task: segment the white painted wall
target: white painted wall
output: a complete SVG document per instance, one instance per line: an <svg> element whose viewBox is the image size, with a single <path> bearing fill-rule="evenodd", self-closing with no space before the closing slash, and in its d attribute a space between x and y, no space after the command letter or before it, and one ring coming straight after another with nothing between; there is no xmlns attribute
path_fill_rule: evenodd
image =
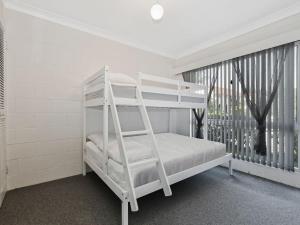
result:
<svg viewBox="0 0 300 225"><path fill-rule="evenodd" d="M0 207L1 207L4 197L6 190L6 172L5 167L6 169L5 150L5 128L1 127L0 128Z"/></svg>
<svg viewBox="0 0 300 225"><path fill-rule="evenodd" d="M8 41L9 78L8 89L8 136L7 140L8 188L11 189L74 175L79 174L81 170L81 92L80 86L84 78L92 74L104 65L109 65L111 70L115 72L123 72L134 76L139 71L154 74L171 75L172 59L153 54L82 32L11 10L5 10Z"/></svg>
<svg viewBox="0 0 300 225"><path fill-rule="evenodd" d="M283 19L247 33L215 45L210 47L204 48L189 55L180 58L174 61L174 74L177 74L194 69L240 56L255 52L283 44L295 41L300 40L300 13L299 13L284 19Z"/></svg>
<svg viewBox="0 0 300 225"><path fill-rule="evenodd" d="M134 107L123 107L118 109L122 130L125 131L141 130L145 129L142 120L141 115L138 109ZM151 122L153 129L155 133L169 132L169 121L170 123L169 116L170 110L166 108L154 108L150 107L152 108L147 108L149 118ZM88 108L86 112L87 116L87 134L98 132L102 132L103 127L102 126L102 111L96 110L92 108ZM109 127L109 133L115 133L112 117L109 112L109 119L108 123ZM173 132L176 132L178 130L172 129ZM173 123L176 124L176 121Z"/></svg>
<svg viewBox="0 0 300 225"><path fill-rule="evenodd" d="M0 127L0 208L6 191L6 152L5 133L5 127L3 126L4 127ZM3 5L2 1L0 1L0 23L3 30L4 27L3 6Z"/></svg>
<svg viewBox="0 0 300 225"><path fill-rule="evenodd" d="M188 136L190 135L190 122L191 124L190 117L190 110L188 109L171 109L170 120L170 130L172 133L176 133L181 135Z"/></svg>

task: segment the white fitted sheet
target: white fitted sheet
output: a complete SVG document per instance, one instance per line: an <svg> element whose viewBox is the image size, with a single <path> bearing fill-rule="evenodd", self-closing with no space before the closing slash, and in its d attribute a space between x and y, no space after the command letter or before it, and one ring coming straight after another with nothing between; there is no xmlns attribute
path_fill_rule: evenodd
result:
<svg viewBox="0 0 300 225"><path fill-rule="evenodd" d="M155 134L158 146L158 147L167 175L171 175L215 159L224 156L226 153L226 146L221 143L193 138L171 133ZM124 180L123 168L121 164L118 148L117 144L114 148L109 148L108 174L114 181L118 183L124 188L126 188ZM132 175L135 187L157 180L158 175L154 165L148 165L148 166L136 168ZM148 152L151 141L150 137L145 135L141 136L129 137L125 138L125 142L137 142L142 148L136 148L136 151L132 152L131 158L131 162L138 160L140 156Z"/></svg>
<svg viewBox="0 0 300 225"><path fill-rule="evenodd" d="M127 154L128 162L131 163L152 157L152 153L151 149L149 145L145 145L145 141L142 141L149 139L149 137L143 138L136 138L130 137L132 138L124 138L125 150L126 148ZM108 153L108 157L121 164L122 164L122 162L119 150L118 142L115 135L113 134L109 134ZM98 148L101 152L103 155L103 138L102 133L93 133L95 134L90 134L88 137L90 146L92 142L94 146L94 148Z"/></svg>

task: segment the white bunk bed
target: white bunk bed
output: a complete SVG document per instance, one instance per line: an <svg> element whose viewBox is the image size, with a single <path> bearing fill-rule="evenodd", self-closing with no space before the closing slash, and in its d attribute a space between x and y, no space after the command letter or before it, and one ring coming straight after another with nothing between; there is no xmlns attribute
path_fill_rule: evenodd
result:
<svg viewBox="0 0 300 225"><path fill-rule="evenodd" d="M170 185L222 164L229 163L229 174L232 175L232 154L226 153L224 144L213 142L207 140L207 117L205 113L204 132L205 141L191 137L192 131L190 127L190 137L168 133L154 134L148 115L146 107L181 108L190 109L190 121L192 117L191 109L196 108L207 109L207 91L205 86L140 73L137 81L126 75L110 73L107 66L85 81L84 86L83 121L83 175L86 175L86 163L101 178L122 201L122 225L128 225L128 206L129 202L132 211L138 211L137 199L160 189L168 196L172 194ZM145 129L136 131L122 131L117 106L134 106L139 108ZM91 107L102 109L102 133L88 135L86 127L87 109ZM115 136L108 133L108 122L109 108L111 112L115 131ZM118 89L123 89L121 97L117 95Z"/></svg>

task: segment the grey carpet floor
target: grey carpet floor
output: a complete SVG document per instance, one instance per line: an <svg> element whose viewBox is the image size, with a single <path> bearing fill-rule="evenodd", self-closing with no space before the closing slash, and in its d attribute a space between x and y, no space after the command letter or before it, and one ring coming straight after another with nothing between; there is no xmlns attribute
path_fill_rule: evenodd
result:
<svg viewBox="0 0 300 225"><path fill-rule="evenodd" d="M159 191L139 199L140 212L129 214L129 225L230 225L300 225L300 191L296 189L244 174L235 172L234 177L229 177L226 168L216 168L176 184L172 186L173 196L168 198L164 197L162 191ZM77 176L46 183L18 189L8 192L0 212L0 225L120 225L120 201L101 180L93 172L84 177Z"/></svg>

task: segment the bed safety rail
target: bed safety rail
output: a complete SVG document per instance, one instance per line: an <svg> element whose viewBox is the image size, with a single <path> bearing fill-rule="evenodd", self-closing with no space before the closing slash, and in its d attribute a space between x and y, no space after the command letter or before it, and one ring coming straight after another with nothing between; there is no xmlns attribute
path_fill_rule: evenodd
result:
<svg viewBox="0 0 300 225"><path fill-rule="evenodd" d="M207 108L207 90L206 86L191 83L158 76L141 73L139 73L137 83L141 90L145 105L151 107L183 108ZM107 66L106 66L87 79L84 83L84 89L85 107L91 107L102 106L105 101L104 97L105 83L105 76L109 76L110 72L104 73L109 70ZM116 100L119 105L135 105L136 103L127 98L120 98ZM133 87L133 84L116 83L114 84L120 87Z"/></svg>
<svg viewBox="0 0 300 225"><path fill-rule="evenodd" d="M146 106L160 107L183 108L206 108L207 96L207 90L206 86L191 83L157 76L141 73L140 72L138 80L144 99Z"/></svg>

